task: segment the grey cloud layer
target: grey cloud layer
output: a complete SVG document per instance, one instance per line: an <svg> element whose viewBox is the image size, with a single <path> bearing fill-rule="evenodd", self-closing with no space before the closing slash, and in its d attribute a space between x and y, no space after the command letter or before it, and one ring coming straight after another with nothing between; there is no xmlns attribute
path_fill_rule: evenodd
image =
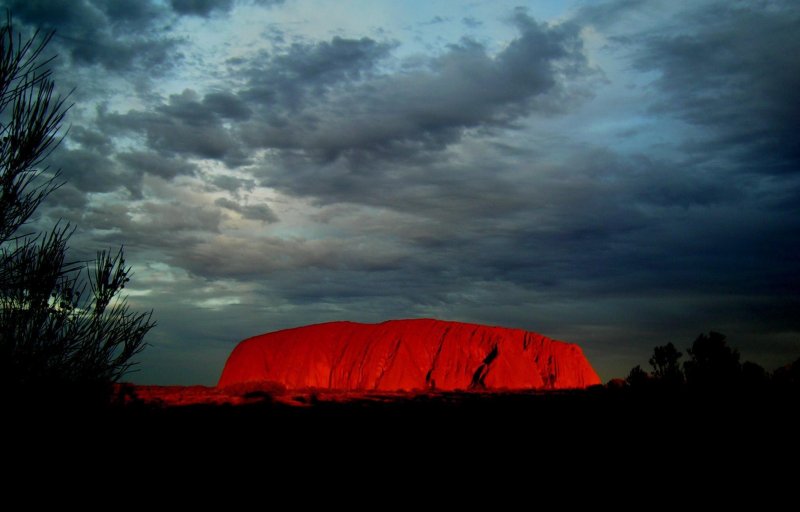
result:
<svg viewBox="0 0 800 512"><path fill-rule="evenodd" d="M790 3L775 2L773 8L760 9L748 4L731 2L693 9L679 19L689 29L682 33L642 34L633 38L640 46L633 50L637 68L661 72L657 84L664 94L654 107L669 115L677 115L691 123L709 129L708 140L687 145L687 149L703 158L717 158L719 154L746 161L754 172L797 172L800 168L800 143L797 136L797 120L800 116L800 58L800 39L797 35L800 13Z"/></svg>
<svg viewBox="0 0 800 512"><path fill-rule="evenodd" d="M175 50L178 40L164 33L168 22L164 17L168 14L160 3L149 0L133 2L117 0L9 0L5 4L12 12L16 20L34 28L57 31L55 45L76 65L98 65L112 72L124 72L136 68L144 68L151 72L162 66L170 66L170 60L176 58Z"/></svg>
<svg viewBox="0 0 800 512"><path fill-rule="evenodd" d="M235 0L168 0L171 7L177 14L205 17L220 13L226 13L230 11L236 3L247 3L264 6L280 5L285 0L239 0L238 2Z"/></svg>
<svg viewBox="0 0 800 512"><path fill-rule="evenodd" d="M795 32L800 10L792 3L772 2L766 9L742 3L706 2L674 11L645 30L625 21L647 15L651 2L626 0L593 5L562 24L543 25L519 9L509 18L516 32L498 51L466 38L436 54L400 62L394 52L402 42L378 40L356 34L317 41L302 39L228 62L225 83L148 100L144 107L119 112L98 108L95 126L77 125L56 157L70 183L55 198L54 210L80 223L91 243L124 243L144 261L165 263L186 274L178 280L152 281L150 305L209 324L235 318L253 331L342 317L365 320L424 315L515 325L584 338L590 350L646 350L672 335L714 328L754 337L749 348L768 338L782 354L797 346L781 342L798 332L796 289L800 289L800 187L797 136L800 37ZM136 49L139 40L114 35L137 26L161 52L178 52L179 42L154 29L175 21L175 16L224 17L234 11L234 1L106 2L84 0L75 4L111 44L81 58L77 43L63 40L76 66L91 62L134 78L146 59L158 59L158 50L130 57L121 49L116 64L104 64L119 43ZM656 132L632 149L581 140L582 106L603 99L602 70L592 68L582 27L589 25L607 35L608 48L630 73L650 77L637 101ZM311 206L296 233L285 227L296 214L257 195L265 187ZM20 7L23 21L60 22L34 1ZM62 21L68 30L90 30L86 21L67 15ZM214 305L214 292L236 304L198 311L199 303ZM109 192L130 199L117 202L88 201ZM610 105L601 121L613 124L618 114ZM169 320L176 337L194 335ZM618 374L631 359L608 364ZM464 17L463 24L478 30L480 21ZM566 129L556 121L570 118L575 125Z"/></svg>
<svg viewBox="0 0 800 512"><path fill-rule="evenodd" d="M290 160L298 157L330 162L340 157L356 162L361 158L402 158L430 150L439 150L459 140L464 130L475 128L505 127L536 109L538 99L563 93L564 79L587 72L576 25L550 27L538 23L520 11L513 17L520 34L499 54L491 57L482 45L470 40L451 46L450 50L419 68L385 73L379 70L380 61L388 56L393 45L366 38L348 39L337 37L328 42L291 45L283 54L265 54L241 68L249 77L247 85L239 91L209 93L201 98L194 90L170 97L167 103L150 112L132 111L125 114L111 114L102 119L109 127L145 133L150 147L158 151L221 160L232 166L249 163L242 152L263 148L282 150ZM223 127L224 120L238 121L233 127Z"/></svg>
<svg viewBox="0 0 800 512"><path fill-rule="evenodd" d="M169 34L178 17L183 15L205 17L227 13L237 4L259 5L267 7L281 4L284 0L170 0L166 3L154 0L3 0L0 4L12 12L17 23L22 23L30 29L56 30L54 46L76 66L99 66L113 73L124 73L137 70L151 74L158 74L174 66L181 57L180 46L186 42Z"/></svg>
<svg viewBox="0 0 800 512"><path fill-rule="evenodd" d="M266 120L256 119L242 127L243 139L253 147L276 148L299 151L317 160L330 161L342 157L355 161L364 156L403 157L430 150L438 150L458 141L465 129L506 126L534 110L540 97L560 93L565 76L574 76L587 70L576 26L568 25L552 27L537 23L522 12L517 12L514 20L520 34L498 55L490 56L482 45L468 39L452 46L446 53L430 60L426 65L387 74L376 73L360 80L364 68L369 69L388 48L365 39L356 42L363 48L357 51L353 41L346 47L336 48L337 44L293 49L290 61L341 63L337 67L319 72L319 65L300 67L306 74L291 72L289 76L309 79L291 87L309 89L315 94L296 95L283 102L253 87L242 94L249 95L258 90L272 113L277 106L278 111ZM275 59L262 69L266 76L283 74L283 59ZM351 78L344 88L333 85L342 78ZM258 76L253 76L251 84L259 82ZM280 112L282 107L289 107L287 113ZM272 90L267 79L267 93Z"/></svg>

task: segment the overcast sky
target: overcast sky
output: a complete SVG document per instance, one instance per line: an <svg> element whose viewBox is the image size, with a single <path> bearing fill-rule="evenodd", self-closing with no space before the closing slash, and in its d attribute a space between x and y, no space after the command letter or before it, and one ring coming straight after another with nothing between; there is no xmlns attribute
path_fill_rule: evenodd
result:
<svg viewBox="0 0 800 512"><path fill-rule="evenodd" d="M426 317L519 327L580 344L604 381L646 362L653 346L671 341L684 350L701 331L721 330L745 357L772 369L800 356L800 4L794 1L557 1L89 0L2 0L20 28L54 29L55 78L62 92L74 88L69 135L51 161L69 181L42 209L38 223L46 227L62 217L79 226L71 246L80 257L91 257L96 250L123 244L135 272L130 293L134 309L153 309L158 322L132 381L161 384L215 384L229 351L243 338L271 330L331 320L378 321L397 318Z"/></svg>

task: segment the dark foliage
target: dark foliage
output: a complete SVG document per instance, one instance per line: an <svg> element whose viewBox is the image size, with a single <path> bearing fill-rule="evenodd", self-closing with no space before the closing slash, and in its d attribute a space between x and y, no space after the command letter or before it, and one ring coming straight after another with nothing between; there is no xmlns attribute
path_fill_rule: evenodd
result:
<svg viewBox="0 0 800 512"><path fill-rule="evenodd" d="M650 358L649 362L653 369L653 377L665 386L675 387L683 384L684 376L679 363L682 353L681 354L671 342L666 345L654 347L654 355Z"/></svg>
<svg viewBox="0 0 800 512"><path fill-rule="evenodd" d="M68 107L63 98L55 95L48 59L43 59L42 54L53 34L35 34L25 41L14 31L9 13L5 26L0 29L0 378L4 389L15 395L44 389L48 395L80 395L91 389L101 398L112 388L109 384L119 379L133 364L131 358L144 348L144 336L154 326L150 313L130 312L126 299L119 294L130 279L131 269L126 265L123 252L100 252L94 262L72 262L67 259L69 237L75 231L69 224L59 223L48 232L39 234L25 229L31 217L47 196L59 186L59 174L42 165L59 141L59 131Z"/></svg>
<svg viewBox="0 0 800 512"><path fill-rule="evenodd" d="M626 379L627 384L631 387L635 389L640 389L644 388L648 386L651 380L650 376L647 372L642 369L640 365L638 365L632 368Z"/></svg>
<svg viewBox="0 0 800 512"><path fill-rule="evenodd" d="M687 391L701 395L711 393L718 397L752 395L764 396L768 393L795 393L800 391L800 359L775 371L772 375L758 364L748 361L741 363L739 351L727 345L725 335L711 330L708 334L700 334L687 351L691 358L681 366L678 362L682 355L672 343L655 347L653 355L649 360L653 373L646 372L638 365L631 370L625 381L625 387L637 391L664 392L668 395ZM620 387L608 385L609 390Z"/></svg>
<svg viewBox="0 0 800 512"><path fill-rule="evenodd" d="M800 391L800 357L792 363L784 366L776 370L773 375L773 380L775 384L785 389L796 391Z"/></svg>
<svg viewBox="0 0 800 512"><path fill-rule="evenodd" d="M765 388L769 385L770 379L769 373L761 366L755 363L747 361L742 364L741 379L742 386L746 389L755 389L760 390Z"/></svg>
<svg viewBox="0 0 800 512"><path fill-rule="evenodd" d="M725 335L711 330L708 335L702 333L696 338L688 352L690 359L684 363L687 382L689 386L698 389L711 389L728 388L739 383L741 375L740 355L737 350L727 346Z"/></svg>

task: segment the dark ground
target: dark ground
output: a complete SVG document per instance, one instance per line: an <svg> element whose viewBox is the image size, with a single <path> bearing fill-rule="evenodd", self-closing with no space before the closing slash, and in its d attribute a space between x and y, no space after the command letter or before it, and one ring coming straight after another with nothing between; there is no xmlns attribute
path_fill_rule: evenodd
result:
<svg viewBox="0 0 800 512"><path fill-rule="evenodd" d="M11 426L10 452L24 458L71 460L89 457L137 468L151 468L159 460L214 472L250 466L283 467L296 471L348 472L350 464L362 471L408 468L415 475L436 474L447 468L477 476L509 464L533 471L596 473L623 466L630 471L664 470L672 464L683 472L727 468L757 471L784 463L795 464L798 456L798 400L794 393L765 393L732 395L646 394L600 388L581 391L538 393L444 393L397 396L366 395L351 399L312 394L299 396L307 405L285 405L270 395L252 396L249 404L161 406L154 403L132 402L92 413L68 407L19 411L5 424Z"/></svg>

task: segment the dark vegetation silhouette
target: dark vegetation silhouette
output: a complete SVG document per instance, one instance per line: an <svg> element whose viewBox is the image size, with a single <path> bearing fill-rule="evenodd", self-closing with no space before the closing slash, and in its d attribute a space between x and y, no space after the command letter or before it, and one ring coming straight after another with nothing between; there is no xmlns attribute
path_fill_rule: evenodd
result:
<svg viewBox="0 0 800 512"><path fill-rule="evenodd" d="M728 345L724 334L710 330L709 334L701 333L687 350L688 358L681 366L680 361L682 355L672 343L654 348L653 354L649 361L652 371L648 373L638 365L631 370L625 381L628 387L637 391L682 392L686 393L722 395L772 391L793 392L800 390L800 359L777 370L772 375L756 363L749 361L741 362L738 350Z"/></svg>
<svg viewBox="0 0 800 512"><path fill-rule="evenodd" d="M132 312L121 293L132 276L122 250L98 252L96 260L88 262L68 260L68 242L75 229L69 223L59 222L47 232L37 233L31 226L32 216L47 197L63 183L58 171L53 171L44 163L60 141L60 130L69 107L64 98L55 94L50 65L54 57L46 58L43 53L54 34L37 32L25 39L14 29L10 13L0 31L0 376L2 387L13 399L92 405L107 402L111 395L114 383L134 364L132 358L145 347L144 336L154 325L151 314Z"/></svg>
<svg viewBox="0 0 800 512"><path fill-rule="evenodd" d="M655 347L653 356L650 358L649 363L653 369L653 375L657 380L665 385L670 387L679 386L684 382L684 376L679 361L682 355L671 342L666 345Z"/></svg>
<svg viewBox="0 0 800 512"><path fill-rule="evenodd" d="M688 352L690 359L684 363L684 369L688 385L693 388L705 390L717 390L723 387L735 386L740 384L742 370L738 350L732 348L727 345L725 335L711 330L708 335L702 333L696 338Z"/></svg>

